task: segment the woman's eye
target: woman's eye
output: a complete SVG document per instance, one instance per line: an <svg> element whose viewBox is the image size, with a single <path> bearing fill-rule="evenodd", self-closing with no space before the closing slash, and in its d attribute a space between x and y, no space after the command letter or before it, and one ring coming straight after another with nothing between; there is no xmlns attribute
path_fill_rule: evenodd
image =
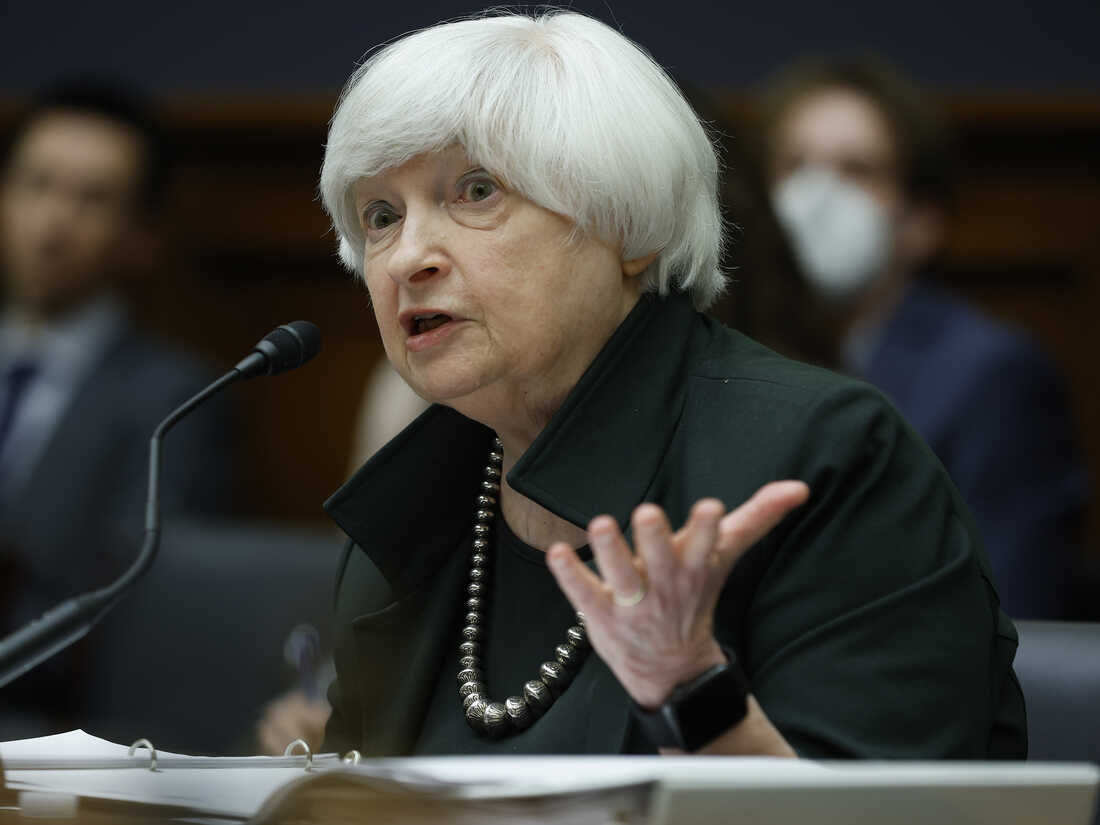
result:
<svg viewBox="0 0 1100 825"><path fill-rule="evenodd" d="M499 188L495 181L489 178L483 177L477 177L465 181L462 185L461 192L463 199L473 202L483 201L492 196Z"/></svg>
<svg viewBox="0 0 1100 825"><path fill-rule="evenodd" d="M380 204L372 206L367 210L364 222L368 230L383 230L389 227L398 219L398 216L389 205Z"/></svg>

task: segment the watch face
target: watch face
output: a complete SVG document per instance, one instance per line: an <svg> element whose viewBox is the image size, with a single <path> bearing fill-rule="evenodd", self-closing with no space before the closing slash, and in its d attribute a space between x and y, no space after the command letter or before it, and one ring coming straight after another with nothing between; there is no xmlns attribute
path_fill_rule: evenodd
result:
<svg viewBox="0 0 1100 825"><path fill-rule="evenodd" d="M716 673L705 674L702 679L686 687L683 694L672 699L684 749L690 751L697 750L717 738L743 719L747 711L746 689L732 667L724 667Z"/></svg>
<svg viewBox="0 0 1100 825"><path fill-rule="evenodd" d="M729 664L716 666L689 683L678 687L661 707L654 711L646 711L632 702L635 717L649 739L656 747L674 747L690 752L698 750L720 736L743 719L748 709L749 684L737 663L737 658L731 649L723 648Z"/></svg>

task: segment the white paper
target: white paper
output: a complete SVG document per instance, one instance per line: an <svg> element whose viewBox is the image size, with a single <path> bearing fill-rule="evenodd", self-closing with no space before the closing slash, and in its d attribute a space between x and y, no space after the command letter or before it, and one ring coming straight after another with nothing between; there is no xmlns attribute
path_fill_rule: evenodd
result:
<svg viewBox="0 0 1100 825"><path fill-rule="evenodd" d="M844 822L946 822L936 805L987 812L995 808L1002 825L1039 821L1085 824L1100 777L1097 766L1023 763L827 763L769 758L612 756L606 757L443 757L368 759L355 766L342 765L335 754L315 757L314 772L344 771L379 780L378 789L401 785L403 791L463 800L509 800L653 784L658 788L653 823L711 823L729 815L731 806L759 802L754 821L776 823L804 822L809 815L828 822L831 810ZM305 778L303 757L195 757L158 752L158 770L150 771L147 751L128 756L129 747L109 742L79 731L0 745L8 789L177 806L202 814L244 819L251 818L276 791ZM893 810L900 798L928 808L930 816L914 819L914 810ZM853 814L874 801L875 818ZM821 788L833 791L822 798Z"/></svg>
<svg viewBox="0 0 1100 825"><path fill-rule="evenodd" d="M130 757L129 746L113 743L76 729L62 734L0 743L0 758L3 762L8 789L187 807L199 811L248 818L274 790L304 775L306 757L218 757L192 756L157 751L157 771L150 770L150 752L142 747ZM335 754L314 756L314 771L340 763Z"/></svg>
<svg viewBox="0 0 1100 825"><path fill-rule="evenodd" d="M736 776L737 781L753 784L778 781L784 783L821 775L827 769L821 764L803 760L758 757L671 757L619 756L509 756L421 757L369 760L353 769L376 776L387 776L412 785L437 783L463 789L462 797L509 797L577 791L663 780L674 781L689 778L725 782Z"/></svg>
<svg viewBox="0 0 1100 825"><path fill-rule="evenodd" d="M0 743L0 758L7 762L19 759L62 759L68 757L90 758L97 757L110 758L127 756L128 748L91 735L82 730L78 729L64 733L22 740Z"/></svg>

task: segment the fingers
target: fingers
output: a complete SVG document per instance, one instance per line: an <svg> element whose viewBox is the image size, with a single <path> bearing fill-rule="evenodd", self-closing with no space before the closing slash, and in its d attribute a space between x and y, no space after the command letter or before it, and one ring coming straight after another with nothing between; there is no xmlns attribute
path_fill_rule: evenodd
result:
<svg viewBox="0 0 1100 825"><path fill-rule="evenodd" d="M282 755L285 745L294 739L285 737L289 734L281 728L270 724L264 724L257 729L260 751L263 755L276 756Z"/></svg>
<svg viewBox="0 0 1100 825"><path fill-rule="evenodd" d="M723 518L719 522L718 550L726 560L732 563L748 549L774 528L790 511L804 503L809 495L809 487L801 481L779 481L764 485L746 502Z"/></svg>
<svg viewBox="0 0 1100 825"><path fill-rule="evenodd" d="M676 572L678 561L673 551L671 529L663 511L659 506L652 504L642 504L635 509L632 515L632 525L636 549L643 562L649 581L654 582L668 581ZM625 589L615 591L625 594L633 592Z"/></svg>
<svg viewBox="0 0 1100 825"><path fill-rule="evenodd" d="M547 549L547 563L559 586L575 610L583 613L588 617L604 611L608 605L606 588L600 578L581 561L572 547L563 542L557 542Z"/></svg>
<svg viewBox="0 0 1100 825"><path fill-rule="evenodd" d="M705 566L728 569L744 552L777 525L788 512L804 503L810 493L807 485L799 481L780 481L765 485L736 510L724 515L724 505L718 499L703 499L695 504L684 527L674 537L663 510L655 504L641 504L632 514L632 526L638 555L635 559L612 516L599 516L589 524L588 535L599 572L598 576L580 561L571 547L558 542L548 550L548 563L561 588L575 609L587 614L606 611L612 603L607 591L626 598L648 586L647 579L656 586L674 580L681 565L696 569Z"/></svg>
<svg viewBox="0 0 1100 825"><path fill-rule="evenodd" d="M719 529L720 521L725 513L725 508L721 501L714 499L702 499L693 506L687 523L683 531L684 547L682 552L685 565L696 568L710 563L718 547Z"/></svg>
<svg viewBox="0 0 1100 825"><path fill-rule="evenodd" d="M633 556L614 519L609 516L599 516L590 523L588 533L590 544L602 579L614 594L626 597L636 593L643 587L645 583L635 564ZM644 529L652 533L657 533L663 528L667 532L667 524L659 508L653 507L660 519L655 525L651 517Z"/></svg>
<svg viewBox="0 0 1100 825"><path fill-rule="evenodd" d="M294 691L269 703L262 718L258 723L256 733L262 752L271 755L281 755L288 744L298 738L306 740L315 751L319 749L330 711L327 704L309 701L300 691Z"/></svg>

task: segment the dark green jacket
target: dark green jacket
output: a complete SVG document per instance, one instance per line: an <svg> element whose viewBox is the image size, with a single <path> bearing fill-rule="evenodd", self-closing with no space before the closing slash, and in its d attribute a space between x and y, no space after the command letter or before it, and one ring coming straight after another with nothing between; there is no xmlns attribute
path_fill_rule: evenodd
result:
<svg viewBox="0 0 1100 825"><path fill-rule="evenodd" d="M1024 701L1011 666L1017 641L1014 627L998 607L988 563L973 521L936 458L876 390L865 384L787 360L695 312L685 296L642 298L508 477L513 489L580 527L602 512L612 514L624 529L636 504L656 501L678 527L699 498L714 496L735 507L766 482L794 477L810 485L811 499L742 558L731 573L717 609L716 636L738 652L759 704L795 749L806 757L923 758L1023 758L1026 751ZM460 628L468 561L456 551L471 529L474 503L491 432L445 407L435 405L386 446L325 504L350 539L336 584L336 667L326 749L377 754L407 754L416 740L443 661ZM587 753L616 753L624 748L629 720L626 694L603 663L591 656L588 666L602 670L590 697L598 724L584 733Z"/></svg>

